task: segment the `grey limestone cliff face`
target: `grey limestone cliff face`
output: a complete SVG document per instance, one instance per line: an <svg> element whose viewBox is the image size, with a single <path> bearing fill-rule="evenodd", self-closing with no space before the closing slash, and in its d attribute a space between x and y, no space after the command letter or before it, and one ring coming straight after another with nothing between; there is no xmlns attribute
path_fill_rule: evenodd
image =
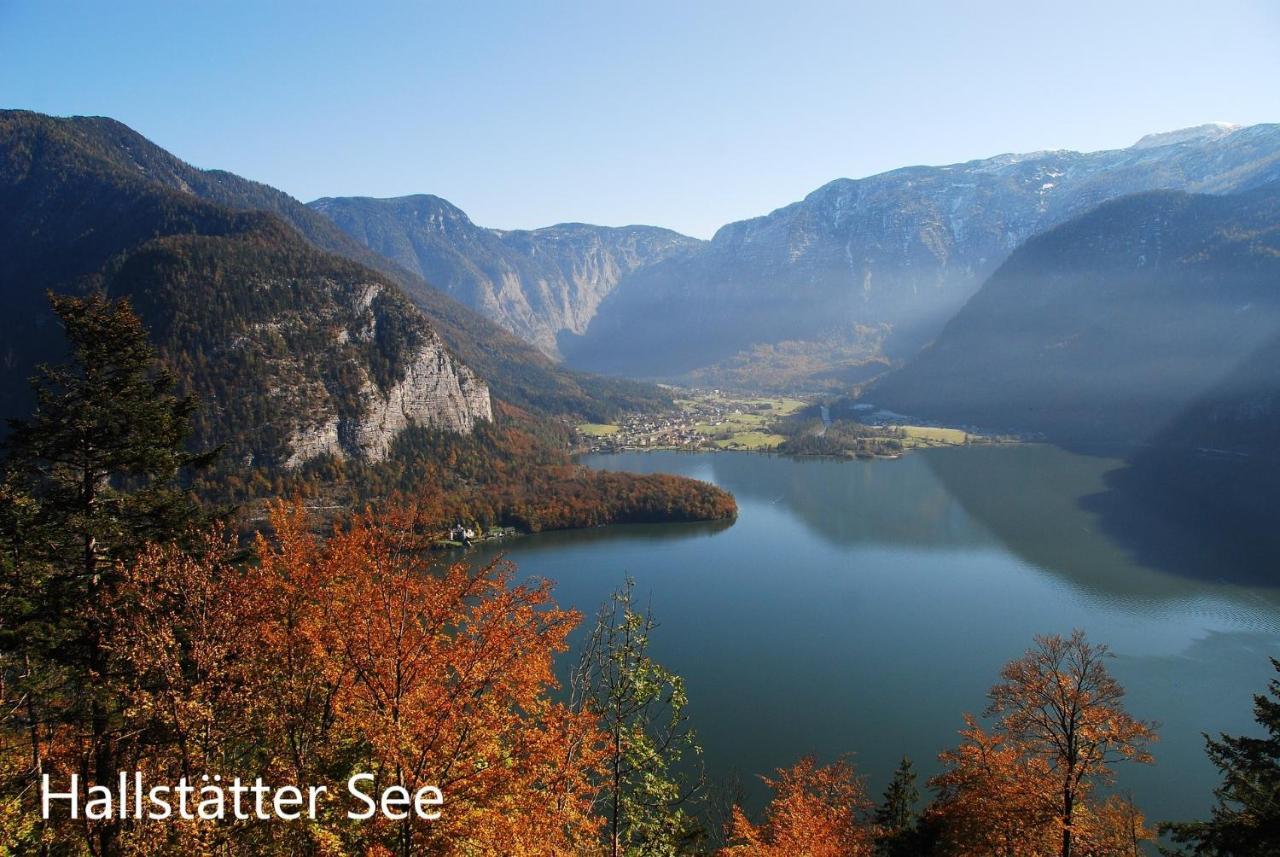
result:
<svg viewBox="0 0 1280 857"><path fill-rule="evenodd" d="M394 380L379 384L370 368L359 359L348 359L346 369L359 377L358 390L343 403L321 391L278 387L272 394L298 419L286 440L287 454L283 464L291 469L324 454L346 459L374 461L385 460L398 434L408 427L436 428L468 434L481 421L493 420L488 386L450 353L436 333L410 315L410 334L396 362ZM333 348L341 353L359 354L362 346L379 347L379 326L390 323L385 301L401 302L399 294L388 294L380 283L372 283L356 288L348 311L329 317ZM305 356L289 356L288 362L305 363Z"/></svg>
<svg viewBox="0 0 1280 857"><path fill-rule="evenodd" d="M359 416L346 418L331 413L321 423L302 426L295 430L288 441L290 452L285 467L293 468L321 455L376 461L385 460L398 433L409 427L437 428L462 433L470 433L478 422L493 420L489 388L466 366L456 362L439 341L422 347L413 361L406 367L404 377L384 392L367 380L360 393L364 408Z"/></svg>
<svg viewBox="0 0 1280 857"><path fill-rule="evenodd" d="M705 243L666 229L646 226L607 227L570 223L532 230L497 230L476 226L462 210L437 196L419 195L388 199L356 198L324 198L309 205L332 220L348 235L492 319L553 357L559 357L557 341L563 333L583 334L601 302L625 276L650 264L694 250Z"/></svg>
<svg viewBox="0 0 1280 857"><path fill-rule="evenodd" d="M368 405L362 418L345 427L340 426L339 436L347 435L344 449L354 450L361 456L378 460L385 458L397 434L410 426L437 428L463 433L470 433L480 420L493 420L488 388L469 368L456 362L437 340L423 347L405 369L404 377L387 391L380 391L370 385L363 390Z"/></svg>

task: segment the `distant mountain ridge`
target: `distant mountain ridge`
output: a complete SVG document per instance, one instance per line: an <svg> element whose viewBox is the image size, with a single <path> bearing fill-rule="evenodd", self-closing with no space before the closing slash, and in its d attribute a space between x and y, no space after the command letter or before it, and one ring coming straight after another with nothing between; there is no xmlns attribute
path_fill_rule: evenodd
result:
<svg viewBox="0 0 1280 857"><path fill-rule="evenodd" d="M533 230L500 230L476 226L460 208L439 197L424 194L386 199L362 197L321 198L308 205L333 220L346 234L422 278L553 356L559 357L557 339L561 333L583 334L601 302L625 275L651 264L699 247L703 242L666 229L648 226L605 227L579 223L566 223Z"/></svg>
<svg viewBox="0 0 1280 857"><path fill-rule="evenodd" d="M46 117L26 111L0 111L0 115L57 122L63 136L122 174L166 187L176 192L238 211L267 211L283 219L314 247L348 258L389 278L425 313L448 348L489 382L497 396L520 407L593 419L606 419L621 409L659 405L670 402L658 389L614 379L588 377L557 365L531 345L425 282L422 278L346 235L327 217L277 189L222 170L203 170L188 164L120 122L106 117Z"/></svg>
<svg viewBox="0 0 1280 857"><path fill-rule="evenodd" d="M762 343L807 342L834 353L824 342L884 341L890 355L908 356L933 337L996 268L1025 240L1111 199L1138 192L1166 189L1215 194L1246 190L1280 178L1280 124L1241 128L1213 125L1147 137L1130 148L1083 154L1065 151L1012 154L941 167L910 167L862 179L838 179L765 216L726 225L705 246L639 269L623 279L602 303L584 336L560 340L570 366L637 377L675 377L743 355Z"/></svg>
<svg viewBox="0 0 1280 857"><path fill-rule="evenodd" d="M1141 443L1277 456L1274 443L1280 433L1280 181L1246 192L1221 196L1152 191L1111 201L1025 242L985 284L921 354L871 387L865 399L892 410L950 423L1043 434L1057 440Z"/></svg>

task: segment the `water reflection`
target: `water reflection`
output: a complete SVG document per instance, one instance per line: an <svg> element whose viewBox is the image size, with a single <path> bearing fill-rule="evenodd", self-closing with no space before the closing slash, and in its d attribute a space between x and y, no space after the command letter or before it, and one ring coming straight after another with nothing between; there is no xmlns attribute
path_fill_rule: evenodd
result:
<svg viewBox="0 0 1280 857"><path fill-rule="evenodd" d="M998 542L1023 559L1103 598L1170 600L1201 594L1203 584L1214 585L1230 596L1231 584L1250 587L1233 595L1248 600L1261 597L1280 603L1280 593L1261 592L1280 586L1280 519L1273 502L1280 494L1280 470L1230 460L1144 451L1126 460L1104 451L1080 452L1039 444L920 451L896 461L849 461L728 454L692 456L680 453L591 457L593 466L677 472L715 482L733 492L741 504L773 507L794 516L809 534L837 546L907 546L917 550L977 549ZM666 527L613 529L589 537L665 538Z"/></svg>
<svg viewBox="0 0 1280 857"><path fill-rule="evenodd" d="M756 455L655 453L589 457L594 466L644 472L665 471L711 480L736 493L742 512L734 525L628 526L518 538L477 552L506 551L525 574L551 578L558 603L591 614L630 573L662 623L653 643L655 656L685 677L708 769L715 776L742 770L753 807L765 799L755 777L811 751L826 759L854 750L873 790L881 789L904 751L929 775L938 751L953 743L964 711L980 711L1002 664L1025 649L1034 634L1086 629L1092 639L1112 645L1134 715L1163 722L1157 768L1126 771L1120 779L1154 818L1186 817L1206 811L1215 777L1203 759L1200 731L1247 729L1250 694L1266 685L1269 654L1280 654L1280 608L1275 587L1240 585L1249 553L1221 557L1202 528L1213 526L1212 515L1176 515L1160 504L1160 482L1135 489L1128 462L1102 455L1084 456L1047 446L929 450L894 461L794 460ZM1191 543L1204 539L1206 556L1171 557L1157 542L1178 536Z"/></svg>
<svg viewBox="0 0 1280 857"><path fill-rule="evenodd" d="M1273 470L1183 454L1144 452L1124 460L1105 453L1082 454L1044 445L930 451L922 455L948 493L1004 545L1037 566L1061 574L1080 587L1117 598L1180 599L1202 592L1204 583L1227 595L1250 600L1262 597L1280 604L1280 594L1272 591L1280 582L1280 529L1265 519L1276 514L1266 498L1280 496ZM1244 585L1250 588L1234 593L1232 585Z"/></svg>

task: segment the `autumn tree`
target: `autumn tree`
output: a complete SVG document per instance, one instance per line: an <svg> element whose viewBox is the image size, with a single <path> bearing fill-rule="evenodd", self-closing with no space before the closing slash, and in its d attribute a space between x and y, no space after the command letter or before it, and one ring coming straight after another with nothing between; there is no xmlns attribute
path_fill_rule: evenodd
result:
<svg viewBox="0 0 1280 857"><path fill-rule="evenodd" d="M1091 645L1079 629L1068 638L1053 635L1036 637L1035 644L1023 657L1007 664L1001 672L1002 681L991 689L988 715L997 718L999 731L1017 745L1019 751L1046 764L1056 787L1061 834L1059 855L1072 857L1077 808L1095 785L1112 781L1114 764L1123 761L1149 762L1153 760L1146 748L1156 737L1152 724L1134 719L1123 708L1124 689L1108 672L1105 661L1111 656L1106 645Z"/></svg>
<svg viewBox="0 0 1280 857"><path fill-rule="evenodd" d="M636 608L633 579L629 579L602 609L586 643L572 683L576 708L596 715L606 736L606 755L600 802L605 821L606 852L611 855L673 855L692 848L702 832L689 806L702 790L701 771L694 777L685 773L701 754L686 713L687 697L682 678L653 661L649 651L650 637L657 625L650 610Z"/></svg>
<svg viewBox="0 0 1280 857"><path fill-rule="evenodd" d="M592 712L575 712L551 699L553 658L580 617L553 605L548 583L517 584L511 564L497 561L476 569L462 563L441 566L425 547L438 536L414 509L388 509L359 515L322 542L311 537L298 510L278 506L272 518L276 541L260 540L256 590L270 591L277 581L310 602L290 611L301 623L305 656L325 671L315 687L333 721L332 740L349 742L355 770L375 774L367 789L440 787L447 809L436 821L373 819L346 835L351 850L379 847L392 854L545 855L571 852L594 839L598 824L591 814L595 793L592 780L601 753Z"/></svg>
<svg viewBox="0 0 1280 857"><path fill-rule="evenodd" d="M1240 855L1280 855L1280 680L1273 679L1268 686L1268 693L1254 696L1254 718L1265 732L1264 736L1231 736L1223 734L1215 739L1205 735L1208 756L1221 775L1223 782L1214 790L1217 801L1208 820L1167 825L1167 829L1176 844L1189 846L1189 853L1202 857L1236 857ZM1280 661L1272 658L1272 666L1280 672Z"/></svg>
<svg viewBox="0 0 1280 857"><path fill-rule="evenodd" d="M1112 794L1100 804L1093 802L1086 803L1076 822L1078 837L1073 847L1079 857L1142 857L1146 852L1146 844L1155 841L1156 831L1147 825L1144 815L1128 795Z"/></svg>
<svg viewBox="0 0 1280 857"><path fill-rule="evenodd" d="M814 758L806 757L791 768L778 771L775 779L763 778L774 794L759 825L753 824L739 807L735 807L727 835L729 844L718 852L718 857L871 857L875 852L875 828L869 819L873 806L851 762L845 759L824 767L817 764Z"/></svg>
<svg viewBox="0 0 1280 857"><path fill-rule="evenodd" d="M116 586L121 569L149 541L170 539L201 519L200 510L179 482L182 471L208 463L210 455L192 455L184 448L195 403L174 394L174 380L160 366L142 324L125 301L94 295L84 298L50 296L71 349L68 361L56 366L42 366L32 382L37 406L30 420L12 421L5 464L7 489L20 512L2 515L0 536L8 556L0 589L7 693L17 693L24 703L8 711L32 740L30 778L36 778L45 752L39 734L62 725L85 725L84 769L96 783L112 782L118 769L118 697L108 668L106 644L112 632L99 608ZM92 850L99 855L114 854L117 824L105 822L93 833Z"/></svg>
<svg viewBox="0 0 1280 857"><path fill-rule="evenodd" d="M238 541L223 526L215 526L179 544L150 545L120 573L119 582L101 609L115 631L107 644L109 667L114 674L130 678L118 684L121 730L137 737L128 764L149 782L173 783L182 778L195 783L204 774L251 777L270 773L270 758L283 751L260 717L263 702L276 692L254 655L262 644L244 611L256 595L248 586ZM123 853L157 855L208 853L243 855L262 853L270 843L266 828L194 822L175 818L159 823L132 823L121 827L118 838Z"/></svg>
<svg viewBox="0 0 1280 857"><path fill-rule="evenodd" d="M552 660L579 617L554 607L546 583L518 584L509 563L441 565L425 546L438 535L433 514L403 506L357 516L325 538L315 533L301 506L281 503L272 510L269 533L257 539L257 562L241 562L235 540L216 528L183 544L151 545L122 569L104 609L117 627L107 654L110 669L132 681L118 683L121 729L137 736L128 764L154 783L212 774L271 783L334 784L366 771L375 777L364 789L439 787L445 800L439 819L348 819L346 801L321 802L318 819L303 824L152 822L119 826L112 845L123 853L154 855L362 854L538 857L585 852L596 845L600 822L593 812L603 742L592 715L553 700Z"/></svg>
<svg viewBox="0 0 1280 857"><path fill-rule="evenodd" d="M981 728L972 716L967 714L959 745L940 754L943 771L929 782L937 795L926 812L927 825L938 832L941 852L954 857L1053 857L1060 847L1057 785L1049 763L1044 757L1030 752L1007 735L993 734Z"/></svg>

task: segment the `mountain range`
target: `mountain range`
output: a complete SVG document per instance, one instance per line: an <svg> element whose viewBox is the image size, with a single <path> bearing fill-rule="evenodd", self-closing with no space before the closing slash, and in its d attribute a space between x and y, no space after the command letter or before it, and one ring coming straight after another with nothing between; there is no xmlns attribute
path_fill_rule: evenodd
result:
<svg viewBox="0 0 1280 857"><path fill-rule="evenodd" d="M480 227L450 202L427 194L387 199L321 198L309 204L353 241L403 270L430 282L466 306L574 368L594 373L763 389L843 389L909 357L932 338L1001 263L1027 239L1113 198L1160 189L1216 194L1247 190L1280 177L1280 125L1241 127L1216 123L1146 136L1128 148L1090 153L1055 151L1003 155L954 165L909 167L861 179L839 179L768 215L726 225L706 242L653 226L603 227L576 223L514 232Z"/></svg>
<svg viewBox="0 0 1280 857"><path fill-rule="evenodd" d="M1279 382L1268 373L1280 348L1275 266L1280 125L1208 125L1145 137L1125 150L1007 155L943 167L911 167L860 180L840 179L767 216L728 225L706 243L655 227L601 227L575 223L517 232L483 228L438 196L324 198L306 205L278 190L222 171L194 168L112 119L0 111L0 290L10 311L0 322L0 363L18 380L51 353L45 291L102 288L132 297L171 362L215 408L200 427L203 438L234 436L236 460L285 469L328 454L360 462L383 459L405 425L469 431L494 419L493 398L542 417L596 421L669 403L671 394L652 385L576 371L556 362L637 377L680 377L739 386L844 389L882 374L865 395L882 406L925 418L1078 439L1113 438L1256 449L1271 425ZM22 413L24 387L0 384L4 413Z"/></svg>
<svg viewBox="0 0 1280 857"><path fill-rule="evenodd" d="M477 227L461 209L434 195L417 195L390 199L360 197L322 198L308 204L329 218L348 235L543 350L549 357L560 358L556 339L563 333L583 335L601 302L628 273L693 250L705 243L669 230L650 226L603 227L571 222L534 230L500 230Z"/></svg>
<svg viewBox="0 0 1280 857"><path fill-rule="evenodd" d="M562 368L525 341L432 286L418 276L346 235L329 219L276 188L221 170L195 168L118 121L102 117L53 118L22 111L0 111L11 122L35 122L57 127L62 139L92 152L98 164L124 175L232 210L267 212L279 218L316 249L347 258L376 272L393 282L427 317L448 348L487 381L503 401L536 410L603 420L620 408L649 407L669 400L650 386L584 375Z"/></svg>
<svg viewBox="0 0 1280 857"><path fill-rule="evenodd" d="M583 336L562 335L560 344L570 366L636 377L681 377L694 370L747 360L765 344L769 355L781 352L806 353L806 376L783 376L783 383L800 388L820 376L844 382L838 363L857 363L873 355L906 358L931 339L1000 264L1028 238L1112 199L1137 192L1164 189L1216 194L1245 190L1280 178L1280 125L1208 126L1144 138L1126 149L1089 153L1057 151L1001 156L947 166L906 168L862 179L839 179L770 214L723 226L708 243L638 269L624 278L602 302ZM737 376L769 377L769 365Z"/></svg>

